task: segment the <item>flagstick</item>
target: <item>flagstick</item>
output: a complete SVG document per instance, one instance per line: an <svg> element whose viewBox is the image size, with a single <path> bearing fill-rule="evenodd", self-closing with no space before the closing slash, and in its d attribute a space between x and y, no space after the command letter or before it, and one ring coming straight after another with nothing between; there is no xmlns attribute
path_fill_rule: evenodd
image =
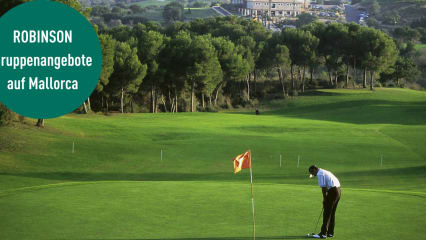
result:
<svg viewBox="0 0 426 240"><path fill-rule="evenodd" d="M253 189L253 183L252 168L251 153L250 154L250 169L251 185L251 192L252 208L253 225L253 234L254 240L255 240L255 221L254 206Z"/></svg>
<svg viewBox="0 0 426 240"><path fill-rule="evenodd" d="M301 155L298 155L298 159L297 168L299 168L300 156Z"/></svg>

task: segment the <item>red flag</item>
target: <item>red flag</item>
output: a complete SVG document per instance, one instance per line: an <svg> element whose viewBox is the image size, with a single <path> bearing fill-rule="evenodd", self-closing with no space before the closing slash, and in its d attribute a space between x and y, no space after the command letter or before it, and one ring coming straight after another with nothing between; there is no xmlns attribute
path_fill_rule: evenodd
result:
<svg viewBox="0 0 426 240"><path fill-rule="evenodd" d="M234 169L234 173L238 173L239 172L243 169L247 168L251 168L251 151L249 150L244 153L237 156L233 159Z"/></svg>

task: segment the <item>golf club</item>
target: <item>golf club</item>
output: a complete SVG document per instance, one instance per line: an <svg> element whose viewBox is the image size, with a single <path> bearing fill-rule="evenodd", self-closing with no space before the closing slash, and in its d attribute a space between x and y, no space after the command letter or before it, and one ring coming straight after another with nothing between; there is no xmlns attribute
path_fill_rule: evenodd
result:
<svg viewBox="0 0 426 240"><path fill-rule="evenodd" d="M323 207L318 218L316 224L316 225L314 230L315 231L310 234L308 232L307 236L309 237L312 237L315 233L317 229L317 224L318 226L319 220L320 218L323 213L324 208Z"/></svg>

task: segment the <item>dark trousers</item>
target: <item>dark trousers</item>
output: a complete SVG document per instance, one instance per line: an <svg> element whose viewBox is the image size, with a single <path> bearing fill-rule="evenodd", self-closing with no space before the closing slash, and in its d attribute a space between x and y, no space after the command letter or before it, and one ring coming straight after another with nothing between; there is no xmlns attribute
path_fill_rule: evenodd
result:
<svg viewBox="0 0 426 240"><path fill-rule="evenodd" d="M328 190L324 203L323 204L324 209L323 216L323 224L321 230L321 234L330 234L334 235L335 218L335 214L341 194L341 190L339 186L339 188L334 187Z"/></svg>

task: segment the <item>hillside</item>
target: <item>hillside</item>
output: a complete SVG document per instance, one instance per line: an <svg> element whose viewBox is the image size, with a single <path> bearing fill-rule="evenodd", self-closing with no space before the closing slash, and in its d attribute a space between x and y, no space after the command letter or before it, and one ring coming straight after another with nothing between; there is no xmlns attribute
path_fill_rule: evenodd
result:
<svg viewBox="0 0 426 240"><path fill-rule="evenodd" d="M102 180L109 180L109 176L118 173L112 180L122 175L123 180L132 180L132 174L136 180L200 180L217 179L230 180L236 178L229 174L229 163L224 160L247 148L251 148L254 156L260 161L256 165L262 182L283 182L278 176L285 175L287 181L299 183L299 177L305 174L306 167L312 163L328 163L335 169L344 173L348 171L348 166L354 165L350 171L369 171L372 167L379 172L386 172L397 167L407 167L423 166L426 153L420 140L424 139L426 113L425 109L426 93L401 89L382 89L375 92L359 90L330 90L316 91L294 100L272 102L264 106L260 117L251 113L223 113L133 114L116 115L108 117L100 115L69 115L61 118L48 120L46 129L36 129L31 125L17 125L12 128L2 128L0 132L2 150L0 154L1 159L8 159L1 164L4 180L16 174L18 178L27 172L38 181L45 183L60 182L62 177L66 180L94 180L98 177ZM300 169L291 168L278 175L275 171L280 152L284 154L285 159L291 167L299 154L303 160ZM382 154L386 160L384 169L379 169L377 164ZM165 169L159 160L161 148L164 152L164 159L168 164ZM405 188L410 187L405 185L392 185L385 188ZM3 182L2 189L17 187ZM210 148L222 150L208 155ZM74 141L76 154L70 154ZM17 181L17 186L27 186ZM337 162L345 160L343 166ZM379 183L368 183L374 185Z"/></svg>
<svg viewBox="0 0 426 240"><path fill-rule="evenodd" d="M260 115L248 112L153 114L95 115L72 115L46 121L45 129L36 129L31 122L0 128L0 219L0 239L250 239L249 171L236 175L232 173L232 157L248 149L252 150L258 230L260 239L299 239L312 230L320 209L321 194L315 180L308 180L307 168L312 164L331 170L340 178L343 190L341 207L338 211L339 229L337 239L356 239L359 234L364 234L363 239L387 239L391 236L398 239L419 238L426 233L423 227L426 192L426 151L424 147L426 128L426 92L402 89L379 89L373 92L365 90L322 90L310 92L295 99L275 101L262 105ZM364 218L369 219L369 226L364 225ZM280 168L280 154L283 162ZM25 232L17 231L25 227Z"/></svg>
<svg viewBox="0 0 426 240"><path fill-rule="evenodd" d="M388 27L392 27L391 23L386 23L386 18L394 18L397 22L396 27L400 27L405 25L409 25L413 21L425 16L426 12L426 1L422 0L377 0L379 6L378 15L374 17L381 21L384 25ZM356 8L364 8L372 12L371 3L372 1L367 0L353 5Z"/></svg>

